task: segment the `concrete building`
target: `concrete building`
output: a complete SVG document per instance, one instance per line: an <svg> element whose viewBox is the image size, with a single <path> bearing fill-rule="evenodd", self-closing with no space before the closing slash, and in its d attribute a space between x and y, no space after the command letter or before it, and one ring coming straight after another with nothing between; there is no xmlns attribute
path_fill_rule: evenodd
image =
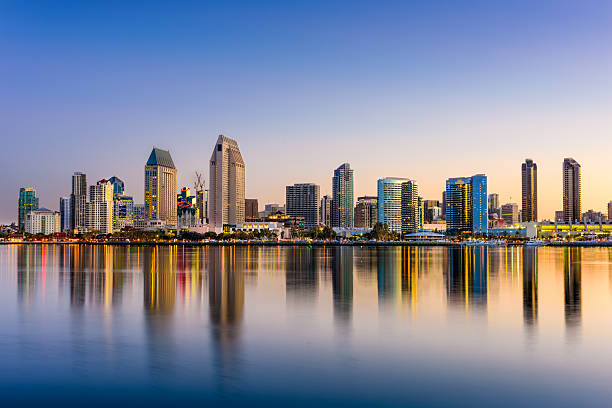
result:
<svg viewBox="0 0 612 408"><path fill-rule="evenodd" d="M145 205L143 204L135 204L134 206L133 227L136 229L145 229L147 226L147 221L146 216Z"/></svg>
<svg viewBox="0 0 612 408"><path fill-rule="evenodd" d="M120 231L124 228L134 227L134 204L133 197L116 193L115 185L113 187L114 196L113 201L113 231Z"/></svg>
<svg viewBox="0 0 612 408"><path fill-rule="evenodd" d="M565 223L575 223L581 221L581 166L572 158L565 158L563 164L563 218Z"/></svg>
<svg viewBox="0 0 612 408"><path fill-rule="evenodd" d="M67 232L72 231L73 227L71 223L72 222L71 211L71 201L70 197L60 197L59 210L60 208L60 232Z"/></svg>
<svg viewBox="0 0 612 408"><path fill-rule="evenodd" d="M74 172L72 176L72 190L70 198L71 202L71 225L73 229L80 233L86 232L87 226L87 179L85 174L80 172Z"/></svg>
<svg viewBox="0 0 612 408"><path fill-rule="evenodd" d="M250 221L251 222L259 220L259 213L258 200L256 199L245 199L245 221Z"/></svg>
<svg viewBox="0 0 612 408"><path fill-rule="evenodd" d="M423 200L424 223L430 223L435 220L434 219L434 212L431 210L434 208L438 208L439 210L440 205L440 201L438 200ZM441 218L441 213L437 212L437 219Z"/></svg>
<svg viewBox="0 0 612 408"><path fill-rule="evenodd" d="M49 235L61 232L61 221L59 212L53 211L44 208L29 211L26 216L25 228L25 232L31 234L38 234Z"/></svg>
<svg viewBox="0 0 612 408"><path fill-rule="evenodd" d="M608 221L612 221L612 201L611 201L609 202L608 203L608 207L607 205L608 211Z"/></svg>
<svg viewBox="0 0 612 408"><path fill-rule="evenodd" d="M39 200L36 194L36 190L32 187L23 187L19 189L18 204L18 231L25 231L26 218L28 213L34 210L37 210L39 205Z"/></svg>
<svg viewBox="0 0 612 408"><path fill-rule="evenodd" d="M209 209L209 223L212 228L221 229L225 225L236 225L245 221L245 165L236 141L220 134L211 155L210 164Z"/></svg>
<svg viewBox="0 0 612 408"><path fill-rule="evenodd" d="M508 203L501 206L501 216L504 221L504 226L511 226L519 223L519 211L517 203Z"/></svg>
<svg viewBox="0 0 612 408"><path fill-rule="evenodd" d="M501 217L501 214L499 200L499 194L497 193L490 193L488 196L488 211L489 215L495 214L499 217Z"/></svg>
<svg viewBox="0 0 612 408"><path fill-rule="evenodd" d="M563 223L564 221L564 211L560 210L556 211L555 212L555 223Z"/></svg>
<svg viewBox="0 0 612 408"><path fill-rule="evenodd" d="M177 190L177 171L169 151L160 149L154 147L145 165L145 180L144 187L145 209L147 221L154 220L160 220L170 227L177 226L177 202L176 198Z"/></svg>
<svg viewBox="0 0 612 408"><path fill-rule="evenodd" d="M354 207L353 184L354 180L353 173L349 163L344 163L335 170L332 179L332 202L331 221L332 227L349 228L353 227L353 211Z"/></svg>
<svg viewBox="0 0 612 408"><path fill-rule="evenodd" d="M378 198L375 196L365 196L361 197L358 197L354 212L354 220L355 228L373 228L377 222L378 218Z"/></svg>
<svg viewBox="0 0 612 408"><path fill-rule="evenodd" d="M320 210L320 223L325 226L331 226L332 218L331 211L332 213L332 199L330 195L326 195L321 199Z"/></svg>
<svg viewBox="0 0 612 408"><path fill-rule="evenodd" d="M463 233L468 232L482 234L487 234L488 230L488 210L487 177L483 174L479 174L471 177L451 178L446 181L446 214L447 230L456 233Z"/></svg>
<svg viewBox="0 0 612 408"><path fill-rule="evenodd" d="M599 223L606 222L607 218L603 213L594 211L595 210L588 210L588 211L582 214L582 222L585 223Z"/></svg>
<svg viewBox="0 0 612 408"><path fill-rule="evenodd" d="M94 185L90 186L89 193L89 200L86 213L87 217L86 228L88 232L97 232L107 234L113 232L113 211L114 207L113 196L113 187L108 180L102 179Z"/></svg>
<svg viewBox="0 0 612 408"><path fill-rule="evenodd" d="M523 162L521 167L522 183L522 197L521 220L523 222L537 222L538 217L537 212L537 165L530 159L526 159L524 163Z"/></svg>
<svg viewBox="0 0 612 408"><path fill-rule="evenodd" d="M319 225L320 188L318 185L310 183L304 183L300 184L295 184L292 186L286 186L286 211L289 216L294 217L304 217L304 225L306 229L311 229Z"/></svg>

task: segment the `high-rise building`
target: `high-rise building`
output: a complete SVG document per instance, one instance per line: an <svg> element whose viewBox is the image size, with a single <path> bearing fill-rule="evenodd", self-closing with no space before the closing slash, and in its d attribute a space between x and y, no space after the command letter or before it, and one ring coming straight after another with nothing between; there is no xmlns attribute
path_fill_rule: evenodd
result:
<svg viewBox="0 0 612 408"><path fill-rule="evenodd" d="M29 212L38 209L39 204L39 200L36 194L36 190L31 187L23 187L19 189L18 206L18 228L21 232L25 230L26 217Z"/></svg>
<svg viewBox="0 0 612 408"><path fill-rule="evenodd" d="M43 208L41 209L31 210L26 215L25 232L31 234L38 234L49 235L60 232L60 213Z"/></svg>
<svg viewBox="0 0 612 408"><path fill-rule="evenodd" d="M125 186L123 181L114 175L113 177L109 178L108 180L111 184L113 187L113 194L116 195L123 195L125 190Z"/></svg>
<svg viewBox="0 0 612 408"><path fill-rule="evenodd" d="M537 222L538 218L537 213L537 165L530 159L526 159L524 163L523 162L521 167L522 181L522 198L521 221L526 222Z"/></svg>
<svg viewBox="0 0 612 408"><path fill-rule="evenodd" d="M360 228L373 228L377 222L378 218L378 198L375 196L364 196L362 197L358 197L354 212L354 223L355 227Z"/></svg>
<svg viewBox="0 0 612 408"><path fill-rule="evenodd" d="M504 221L504 225L513 225L519 223L519 211L517 203L508 203L501 206L501 217Z"/></svg>
<svg viewBox="0 0 612 408"><path fill-rule="evenodd" d="M173 226L177 226L177 202L176 198L177 190L177 171L169 151L160 149L154 147L145 165L145 185L144 189L145 205L145 209L147 221L154 220L159 220L164 221L166 225Z"/></svg>
<svg viewBox="0 0 612 408"><path fill-rule="evenodd" d="M255 221L259 220L259 213L258 200L256 199L245 199L245 221Z"/></svg>
<svg viewBox="0 0 612 408"><path fill-rule="evenodd" d="M61 232L66 232L70 231L74 228L71 223L72 222L71 211L71 201L70 197L60 197L60 206L59 204L60 212L60 228Z"/></svg>
<svg viewBox="0 0 612 408"><path fill-rule="evenodd" d="M564 221L564 214L563 210L558 210L556 211L555 212L555 223L563 223Z"/></svg>
<svg viewBox="0 0 612 408"><path fill-rule="evenodd" d="M581 166L572 158L565 158L563 164L563 202L564 222L569 223L581 222L581 176L580 172Z"/></svg>
<svg viewBox="0 0 612 408"><path fill-rule="evenodd" d="M245 221L245 165L236 141L220 134L211 155L210 164L209 209L209 223L211 227L221 228L225 225L236 225Z"/></svg>
<svg viewBox="0 0 612 408"><path fill-rule="evenodd" d="M287 214L293 217L304 217L304 225L306 229L311 229L319 225L319 212L320 198L319 200L320 188L318 185L310 183L304 183L300 184L295 184L292 186L286 186L286 210Z"/></svg>
<svg viewBox="0 0 612 408"><path fill-rule="evenodd" d="M488 196L488 209L489 215L494 213L500 216L500 212L499 195L498 193L490 193Z"/></svg>
<svg viewBox="0 0 612 408"><path fill-rule="evenodd" d="M181 228L195 227L201 224L199 213L198 203L196 195L192 195L191 189L187 187L183 187L177 195L177 217L178 227Z"/></svg>
<svg viewBox="0 0 612 408"><path fill-rule="evenodd" d="M197 189L196 192L196 205L198 209L198 212L200 220L200 224L208 224L208 189Z"/></svg>
<svg viewBox="0 0 612 408"><path fill-rule="evenodd" d="M435 217L434 215L434 208L439 208L440 204L439 200L423 200L423 204L424 222L427 223L431 223L437 215L438 218L441 215L437 213Z"/></svg>
<svg viewBox="0 0 612 408"><path fill-rule="evenodd" d="M113 185L114 196L113 201L113 231L120 231L125 228L134 226L134 204L133 197L116 193Z"/></svg>
<svg viewBox="0 0 612 408"><path fill-rule="evenodd" d="M134 207L133 226L137 229L143 229L147 227L147 221L146 216L145 205L143 204L135 204Z"/></svg>
<svg viewBox="0 0 612 408"><path fill-rule="evenodd" d="M353 225L353 208L354 204L353 189L353 171L350 167L350 163L344 163L335 170L332 179L332 218L331 222L333 227L351 228Z"/></svg>
<svg viewBox="0 0 612 408"><path fill-rule="evenodd" d="M86 231L87 217L87 183L86 174L79 172L75 172L72 176L72 190L70 198L71 200L71 227L81 233Z"/></svg>
<svg viewBox="0 0 612 408"><path fill-rule="evenodd" d="M611 201L609 202L608 203L608 221L612 221L612 201Z"/></svg>
<svg viewBox="0 0 612 408"><path fill-rule="evenodd" d="M442 219L445 220L446 220L446 206L447 202L446 197L446 191L443 191L442 194L442 208L441 206L442 214Z"/></svg>
<svg viewBox="0 0 612 408"><path fill-rule="evenodd" d="M418 191L418 186L416 182L411 180L408 180L401 184L401 233L412 233L418 231L422 225L422 200L419 196Z"/></svg>
<svg viewBox="0 0 612 408"><path fill-rule="evenodd" d="M87 205L87 220L86 227L88 231L94 231L106 234L113 232L113 188L109 181L104 179L98 181L95 185L90 186L89 193L89 201Z"/></svg>
<svg viewBox="0 0 612 408"><path fill-rule="evenodd" d="M447 230L454 232L469 232L483 234L488 234L487 187L487 177L483 174L479 174L471 177L451 178L446 181L446 216Z"/></svg>
<svg viewBox="0 0 612 408"><path fill-rule="evenodd" d="M320 221L322 225L327 226L331 226L331 222L332 218L331 214L332 208L332 198L328 195L324 195L321 200L320 209Z"/></svg>
<svg viewBox="0 0 612 408"><path fill-rule="evenodd" d="M382 223L387 225L390 231L400 233L402 229L402 184L411 180L404 178L400 178L386 177L388 178L379 179L377 183L378 203L378 222Z"/></svg>

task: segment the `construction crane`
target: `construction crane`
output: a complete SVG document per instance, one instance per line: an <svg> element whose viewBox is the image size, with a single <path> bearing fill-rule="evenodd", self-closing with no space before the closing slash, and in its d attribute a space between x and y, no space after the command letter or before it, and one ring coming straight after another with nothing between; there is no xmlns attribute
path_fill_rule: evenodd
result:
<svg viewBox="0 0 612 408"><path fill-rule="evenodd" d="M199 191L203 191L204 189L205 184L201 173L197 171L195 171L195 178L194 187L197 193Z"/></svg>

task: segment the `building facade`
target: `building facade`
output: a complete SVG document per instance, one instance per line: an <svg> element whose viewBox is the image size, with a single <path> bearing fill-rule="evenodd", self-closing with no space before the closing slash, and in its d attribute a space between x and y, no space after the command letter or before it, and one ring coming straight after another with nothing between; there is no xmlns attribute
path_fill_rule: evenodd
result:
<svg viewBox="0 0 612 408"><path fill-rule="evenodd" d="M319 196L320 192L320 188L318 185L310 183L304 183L291 186L286 186L286 213L292 217L304 217L304 227L307 229L311 229L319 225L320 220L319 218L320 208L319 210L320 200Z"/></svg>
<svg viewBox="0 0 612 408"><path fill-rule="evenodd" d="M508 203L501 206L501 217L504 221L504 226L511 226L519 223L519 211L517 203Z"/></svg>
<svg viewBox="0 0 612 408"><path fill-rule="evenodd" d="M77 232L82 233L86 231L87 217L87 179L85 174L80 172L75 172L72 176L72 190L70 198L71 200L71 225L73 229L77 230Z"/></svg>
<svg viewBox="0 0 612 408"><path fill-rule="evenodd" d="M417 232L422 226L423 222L422 199L420 199L418 191L418 186L416 182L412 180L409 180L401 184L401 230L402 234Z"/></svg>
<svg viewBox="0 0 612 408"><path fill-rule="evenodd" d="M521 167L522 183L522 197L521 220L524 222L537 222L538 218L537 211L537 165L530 159L526 159L524 163L523 162Z"/></svg>
<svg viewBox="0 0 612 408"><path fill-rule="evenodd" d="M358 197L354 212L354 223L355 228L373 228L377 222L378 218L378 198L375 196L365 196L361 197Z"/></svg>
<svg viewBox="0 0 612 408"><path fill-rule="evenodd" d="M569 223L581 222L581 166L572 158L565 158L563 164L563 212L564 222Z"/></svg>
<svg viewBox="0 0 612 408"><path fill-rule="evenodd" d="M135 204L134 206L133 227L136 229L145 229L147 226L147 220L146 216L145 205L143 204Z"/></svg>
<svg viewBox="0 0 612 408"><path fill-rule="evenodd" d="M113 232L113 187L108 180L102 179L94 185L90 186L89 193L89 200L86 213L87 217L86 229L90 232L96 232L108 234Z"/></svg>
<svg viewBox="0 0 612 408"><path fill-rule="evenodd" d="M379 179L377 183L378 203L378 222L382 223L387 225L390 231L400 233L402 229L402 184L409 181L407 178L395 178L389 177L387 178Z"/></svg>
<svg viewBox="0 0 612 408"><path fill-rule="evenodd" d="M488 231L488 210L487 179L486 175L481 174L470 177L451 178L446 181L446 216L447 230L456 233L461 233L468 232L480 234L486 234Z"/></svg>
<svg viewBox="0 0 612 408"><path fill-rule="evenodd" d="M44 209L40 209L32 210L26 214L25 232L31 234L38 234L49 235L61 232L60 215L58 212L42 208Z"/></svg>
<svg viewBox="0 0 612 408"><path fill-rule="evenodd" d="M164 221L166 225L173 227L177 225L177 202L176 198L177 190L177 171L169 151L156 148L153 149L145 165L145 185L144 189L145 205L145 209L147 221L156 220Z"/></svg>
<svg viewBox="0 0 612 408"><path fill-rule="evenodd" d="M114 193L113 204L113 231L120 231L124 228L134 227L134 204L133 197L120 194ZM113 191L116 191L113 185Z"/></svg>
<svg viewBox="0 0 612 408"><path fill-rule="evenodd" d="M125 185L123 181L114 175L113 177L109 178L108 180L111 184L113 188L113 194L116 195L124 195L125 189Z"/></svg>
<svg viewBox="0 0 612 408"><path fill-rule="evenodd" d="M219 135L210 159L209 204L209 223L211 227L221 228L225 225L236 225L245 221L245 165L237 141L223 135Z"/></svg>
<svg viewBox="0 0 612 408"><path fill-rule="evenodd" d="M256 199L245 199L245 220L248 221L255 221L259 220L259 213L258 200Z"/></svg>
<svg viewBox="0 0 612 408"><path fill-rule="evenodd" d="M332 208L332 199L330 195L326 195L321 198L320 211L320 223L325 226L331 226L331 222L332 218L331 214Z"/></svg>
<svg viewBox="0 0 612 408"><path fill-rule="evenodd" d="M353 227L353 214L354 198L353 193L354 175L349 163L344 163L335 170L332 179L332 202L331 221L332 227L349 228Z"/></svg>
<svg viewBox="0 0 612 408"><path fill-rule="evenodd" d="M61 232L67 232L72 231L73 227L71 223L72 222L71 211L71 201L70 197L60 197L59 210L60 208L60 228Z"/></svg>
<svg viewBox="0 0 612 408"><path fill-rule="evenodd" d="M608 211L608 221L612 221L612 201L611 201L609 202L608 203L607 209Z"/></svg>
<svg viewBox="0 0 612 408"><path fill-rule="evenodd" d="M488 209L489 215L493 214L497 214L497 216L501 216L500 206L499 201L499 194L497 193L492 193L488 195Z"/></svg>
<svg viewBox="0 0 612 408"><path fill-rule="evenodd" d="M198 206L197 195L192 195L191 189L187 187L183 187L177 197L177 224L179 228L183 228L196 227L201 225L201 220Z"/></svg>
<svg viewBox="0 0 612 408"><path fill-rule="evenodd" d="M18 204L18 227L19 231L24 231L26 226L26 218L28 213L39 208L39 200L36 194L36 190L31 187L23 187L19 189Z"/></svg>

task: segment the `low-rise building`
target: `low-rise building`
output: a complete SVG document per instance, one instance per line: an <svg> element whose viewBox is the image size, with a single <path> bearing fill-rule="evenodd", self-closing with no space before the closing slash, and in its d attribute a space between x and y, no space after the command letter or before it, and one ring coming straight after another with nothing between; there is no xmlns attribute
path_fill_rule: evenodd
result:
<svg viewBox="0 0 612 408"><path fill-rule="evenodd" d="M38 234L49 235L61 232L61 221L59 212L49 210L44 208L42 209L29 211L26 215L25 226L25 232L31 234Z"/></svg>

